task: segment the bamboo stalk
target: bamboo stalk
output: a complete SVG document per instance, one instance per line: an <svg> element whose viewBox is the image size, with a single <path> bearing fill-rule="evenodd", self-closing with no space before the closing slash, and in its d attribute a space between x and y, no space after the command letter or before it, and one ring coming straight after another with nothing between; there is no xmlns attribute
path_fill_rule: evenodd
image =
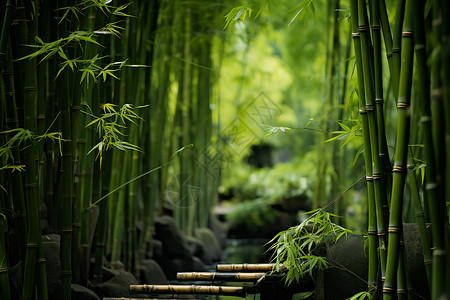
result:
<svg viewBox="0 0 450 300"><path fill-rule="evenodd" d="M9 174L10 186L11 186L10 191L12 195L14 211L14 216L17 228L19 241L18 242L20 256L22 260L25 258L26 250L26 233L27 223L26 214L25 197L23 187L23 178L21 172L12 172ZM12 80L13 74L9 72L10 65L6 70L4 67L2 74L5 97L6 128L9 129L18 128L18 119L15 101L15 95ZM14 165L21 165L21 159L19 151L16 146L12 149L14 160Z"/></svg>
<svg viewBox="0 0 450 300"><path fill-rule="evenodd" d="M7 230L7 221L4 215L0 213L0 293L1 299L7 300L11 300L10 285L9 272L7 255L5 243L5 233Z"/></svg>
<svg viewBox="0 0 450 300"><path fill-rule="evenodd" d="M220 286L213 286L191 285L130 285L130 293L133 294L145 293L146 294L197 294L220 295L225 295L246 298L246 292L244 287Z"/></svg>
<svg viewBox="0 0 450 300"><path fill-rule="evenodd" d="M68 141L62 144L61 171L60 209L61 243L61 257L62 299L71 300L72 266L71 267L72 259L72 214L73 184L74 180L73 173L73 158L71 123L71 99L69 95L69 81L67 72L62 72L58 78L58 85L59 87L57 96L59 101L59 106L61 110L61 126L63 138ZM67 36L67 26L66 22L62 22L59 26L59 32L61 38ZM64 0L58 3L59 7L66 7L66 1ZM61 15L63 11L58 11Z"/></svg>
<svg viewBox="0 0 450 300"><path fill-rule="evenodd" d="M361 35L358 24L360 22L358 17L359 7L357 0L353 0L349 3L351 4L352 26L352 36L353 38L357 72L359 96L359 110L361 119L363 134L364 157L366 173L368 208L368 222L369 250L369 260L368 283L370 285L376 285L377 279L378 262L377 253L377 248L376 229L377 231L375 204L375 198L373 181L372 156L373 158L372 151L370 144L371 143L368 119L365 102L365 85L362 54L362 42Z"/></svg>
<svg viewBox="0 0 450 300"><path fill-rule="evenodd" d="M424 258L424 264L426 268L428 283L431 288L432 268L432 257L430 243L427 231L425 218L421 203L420 195L416 177L413 170L415 165L408 165L408 169L413 169L408 172L408 179L411 190L411 192L415 213L415 222L417 223L419 231L422 249L422 251Z"/></svg>
<svg viewBox="0 0 450 300"><path fill-rule="evenodd" d="M402 210L407 154L410 127L409 120L410 116L409 107L410 102L413 64L413 49L414 47L412 35L412 20L413 8L412 1L407 1L406 6L405 17L402 36L403 36L402 49L402 60L400 76L399 95L397 107L398 109L398 117L397 134L393 180L393 186L391 202L391 207L389 223L389 229L388 252L386 270L386 280L383 289L383 299L394 299L393 293L396 289L397 283L396 284L399 255L399 250L402 227Z"/></svg>

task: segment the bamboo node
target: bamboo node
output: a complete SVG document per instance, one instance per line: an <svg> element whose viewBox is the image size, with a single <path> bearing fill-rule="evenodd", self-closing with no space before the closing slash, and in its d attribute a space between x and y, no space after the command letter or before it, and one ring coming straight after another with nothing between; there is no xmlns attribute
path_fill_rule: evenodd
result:
<svg viewBox="0 0 450 300"><path fill-rule="evenodd" d="M375 105L371 104L367 104L369 105L366 105L366 110L367 112L371 112L375 110Z"/></svg>
<svg viewBox="0 0 450 300"><path fill-rule="evenodd" d="M397 289L397 294L408 294L408 291L404 289Z"/></svg>
<svg viewBox="0 0 450 300"><path fill-rule="evenodd" d="M7 267L3 268L0 268L0 273L8 272L9 270L9 268Z"/></svg>
<svg viewBox="0 0 450 300"><path fill-rule="evenodd" d="M29 183L31 184L27 184L25 185L26 189L29 189L37 187L37 183Z"/></svg>
<svg viewBox="0 0 450 300"><path fill-rule="evenodd" d="M421 123L430 122L431 122L431 116L421 116L423 117L419 117L421 118L419 119Z"/></svg>
<svg viewBox="0 0 450 300"><path fill-rule="evenodd" d="M34 87L24 87L24 92L31 92L36 91L36 88Z"/></svg>
<svg viewBox="0 0 450 300"><path fill-rule="evenodd" d="M387 52L386 56L388 59L392 58L392 52L388 53Z"/></svg>
<svg viewBox="0 0 450 300"><path fill-rule="evenodd" d="M46 261L46 259L44 258L40 258L36 260L36 263L45 263Z"/></svg>
<svg viewBox="0 0 450 300"><path fill-rule="evenodd" d="M392 52L393 54L396 53L400 53L401 52L400 48L392 48Z"/></svg>
<svg viewBox="0 0 450 300"><path fill-rule="evenodd" d="M386 232L387 233L385 230L382 230L378 231L378 236L381 237L386 236Z"/></svg>
<svg viewBox="0 0 450 300"><path fill-rule="evenodd" d="M405 31L403 32L402 33L402 37L412 37L413 36L413 32L409 31Z"/></svg>
<svg viewBox="0 0 450 300"><path fill-rule="evenodd" d="M359 112L361 114L367 114L366 110L364 109L360 109Z"/></svg>
<svg viewBox="0 0 450 300"><path fill-rule="evenodd" d="M436 189L438 188L438 184L436 183L427 183L425 187L426 190L431 190Z"/></svg>
<svg viewBox="0 0 450 300"><path fill-rule="evenodd" d="M387 287L383 287L383 293L394 293L395 292L393 288Z"/></svg>
<svg viewBox="0 0 450 300"><path fill-rule="evenodd" d="M360 33L352 33L352 38L360 37Z"/></svg>
<svg viewBox="0 0 450 300"><path fill-rule="evenodd" d="M380 25L376 24L378 25L373 25L371 26L372 30L379 30L380 29Z"/></svg>
<svg viewBox="0 0 450 300"><path fill-rule="evenodd" d="M376 98L375 101L376 104L383 104L384 103L384 99L380 98Z"/></svg>
<svg viewBox="0 0 450 300"><path fill-rule="evenodd" d="M441 249L434 249L433 252L433 256L444 256L446 255L446 251Z"/></svg>
<svg viewBox="0 0 450 300"><path fill-rule="evenodd" d="M396 165L394 166L393 166L392 170L393 172L397 172L401 173L405 171L405 170L403 166Z"/></svg>
<svg viewBox="0 0 450 300"><path fill-rule="evenodd" d="M371 176L366 176L366 181L373 181L373 177Z"/></svg>
<svg viewBox="0 0 450 300"><path fill-rule="evenodd" d="M71 232L74 230L70 229L62 229L61 232Z"/></svg>
<svg viewBox="0 0 450 300"><path fill-rule="evenodd" d="M375 231L368 231L368 235L377 235L377 232Z"/></svg>
<svg viewBox="0 0 450 300"><path fill-rule="evenodd" d="M432 264L432 260L428 260L430 261L425 261L424 264L427 265L431 265Z"/></svg>
<svg viewBox="0 0 450 300"><path fill-rule="evenodd" d="M397 104L397 108L400 109L404 109L410 106L409 105L409 104L405 102L398 102Z"/></svg>
<svg viewBox="0 0 450 300"><path fill-rule="evenodd" d="M436 88L431 91L431 95L436 98L441 98L443 97L443 93L442 88Z"/></svg>
<svg viewBox="0 0 450 300"><path fill-rule="evenodd" d="M389 226L388 231L390 233L399 233L401 232L401 228L396 226Z"/></svg>
<svg viewBox="0 0 450 300"><path fill-rule="evenodd" d="M425 49L425 45L423 44L416 44L414 48L416 50L420 50Z"/></svg>
<svg viewBox="0 0 450 300"><path fill-rule="evenodd" d="M359 28L360 33L361 32L366 31L368 30L368 26L366 25L360 25Z"/></svg>
<svg viewBox="0 0 450 300"><path fill-rule="evenodd" d="M383 275L381 278L382 283L383 282L385 281L385 277Z"/></svg>
<svg viewBox="0 0 450 300"><path fill-rule="evenodd" d="M374 173L376 174L372 174L373 180L380 180L381 178L381 174L379 173Z"/></svg>

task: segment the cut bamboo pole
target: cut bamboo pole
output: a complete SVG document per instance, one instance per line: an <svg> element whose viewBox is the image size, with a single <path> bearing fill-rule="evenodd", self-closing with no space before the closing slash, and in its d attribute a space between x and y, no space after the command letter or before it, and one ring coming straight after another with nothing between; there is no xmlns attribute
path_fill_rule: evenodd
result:
<svg viewBox="0 0 450 300"><path fill-rule="evenodd" d="M245 264L218 264L216 267L216 271L221 272L268 272L276 270L277 266L277 264L265 263L267 264L249 264L243 263ZM280 266L279 264L279 269L284 269L285 265L281 264Z"/></svg>
<svg viewBox="0 0 450 300"><path fill-rule="evenodd" d="M197 285L130 285L129 290L131 294L194 294L217 295L223 295L240 297L245 298L247 293L244 287L223 286Z"/></svg>
<svg viewBox="0 0 450 300"><path fill-rule="evenodd" d="M264 272L249 273L237 272L178 272L177 275L177 280L184 281L210 281L221 280L241 282L254 282L259 280L270 281L279 281L283 278L283 274L268 274Z"/></svg>

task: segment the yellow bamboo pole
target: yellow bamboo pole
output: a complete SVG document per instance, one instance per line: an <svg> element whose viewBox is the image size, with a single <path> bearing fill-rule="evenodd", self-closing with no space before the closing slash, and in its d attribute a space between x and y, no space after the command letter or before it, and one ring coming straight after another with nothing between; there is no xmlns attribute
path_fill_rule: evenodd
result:
<svg viewBox="0 0 450 300"><path fill-rule="evenodd" d="M130 290L130 294L196 294L219 295L226 295L240 297L246 298L246 292L244 287L223 286L203 285L147 285L130 285L129 292Z"/></svg>
<svg viewBox="0 0 450 300"><path fill-rule="evenodd" d="M230 281L245 282L247 281L252 282L260 280L264 280L279 281L283 278L283 274L269 274L262 272L252 273L232 272L228 273L224 272L178 272L177 275L177 280L182 281L208 281L223 280Z"/></svg>
<svg viewBox="0 0 450 300"><path fill-rule="evenodd" d="M220 264L216 266L216 271L221 272L267 272L272 271L276 269L276 264L272 264L269 263L265 264ZM284 269L285 267L283 264L279 265L280 269Z"/></svg>

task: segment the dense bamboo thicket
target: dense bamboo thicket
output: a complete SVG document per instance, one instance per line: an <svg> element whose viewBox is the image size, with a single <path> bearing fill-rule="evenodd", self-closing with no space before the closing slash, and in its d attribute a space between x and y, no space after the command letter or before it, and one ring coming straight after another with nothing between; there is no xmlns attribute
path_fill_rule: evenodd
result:
<svg viewBox="0 0 450 300"><path fill-rule="evenodd" d="M365 173L366 185L357 191L355 204L350 198L333 202L335 213L345 215L356 206L368 239L368 291L379 298L388 299L411 297L402 237L403 223L412 221L418 224L431 299L447 299L450 294L449 204L450 168L450 71L449 2L442 0L304 0L294 4L290 1L260 0L249 4L244 1L215 1L153 0L137 2L89 0L9 0L0 2L0 101L0 299L12 299L10 269L17 265L22 275L21 298L48 299L47 273L42 241L42 234L57 233L61 239L61 299L71 299L71 283L85 285L102 281L103 261L108 258L113 269L124 268L137 276L155 232L155 218L170 211L184 235L193 237L207 230L217 198L225 165L235 159L246 160L250 147L270 144L269 134L298 128L300 132L271 143L287 143L297 159L299 168L312 182L311 207L324 206ZM301 125L304 111L313 114L305 126ZM262 222L253 215L244 217L247 222ZM240 174L234 165L229 174ZM351 224L343 218L341 225Z"/></svg>
<svg viewBox="0 0 450 300"><path fill-rule="evenodd" d="M131 4L125 1L7 1L1 3L2 24L0 49L2 79L1 128L2 157L1 178L2 193L0 205L1 289L2 299L10 299L8 268L22 262L23 274L22 299L47 299L46 266L42 248L41 233L59 233L61 237L61 272L62 286L60 299L70 299L72 282L87 286L89 280L101 282L103 257L111 257L111 268L119 268L124 264L128 271L137 273L154 232L154 219L169 202L181 228L189 235L194 235L196 228L207 227L217 188L214 184L207 184L209 176L218 176L208 163L216 145L212 142L213 128L210 107L215 76L213 70L215 62L211 54L217 18L223 8L213 3L199 3L180 1L143 1ZM47 211L49 227L41 231L39 214ZM93 278L89 278L91 253L96 257ZM202 187L202 193L195 193L189 187ZM137 235L137 223L142 224L141 235Z"/></svg>

